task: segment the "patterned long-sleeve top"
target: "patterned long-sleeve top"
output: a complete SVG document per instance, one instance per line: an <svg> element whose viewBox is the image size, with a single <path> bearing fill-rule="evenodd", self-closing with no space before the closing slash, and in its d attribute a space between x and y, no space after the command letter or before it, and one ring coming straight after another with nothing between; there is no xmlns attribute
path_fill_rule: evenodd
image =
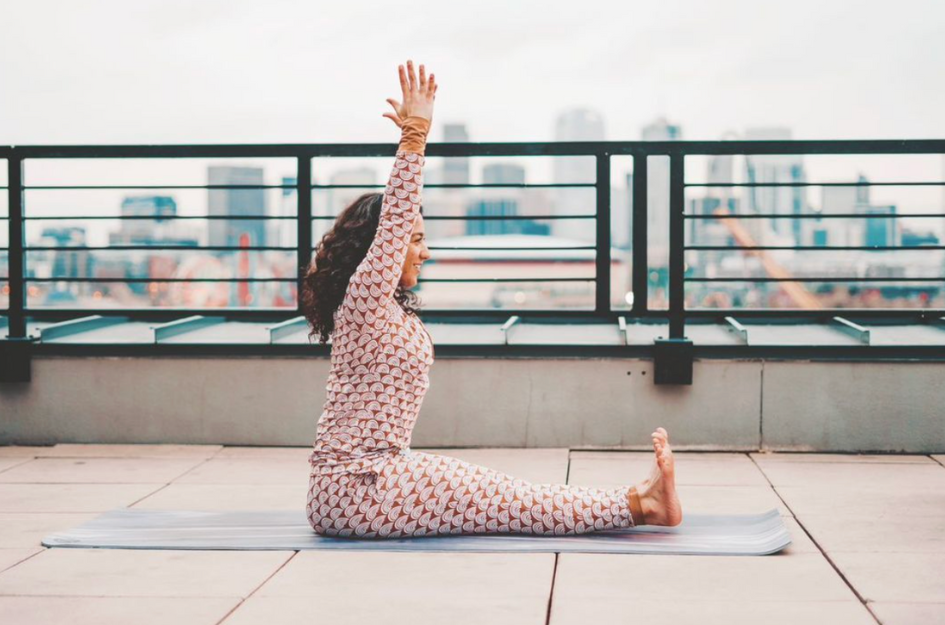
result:
<svg viewBox="0 0 945 625"><path fill-rule="evenodd" d="M432 340L417 316L404 310L394 297L400 279L415 219L420 212L425 143L430 121L419 117L408 117L403 123L403 134L384 194L378 229L368 252L350 279L343 302L335 312L332 336L331 367L326 387L327 399L317 425L316 438L310 458L313 474L356 472L377 468L392 456L408 448L413 428L429 384L428 371L434 360Z"/></svg>

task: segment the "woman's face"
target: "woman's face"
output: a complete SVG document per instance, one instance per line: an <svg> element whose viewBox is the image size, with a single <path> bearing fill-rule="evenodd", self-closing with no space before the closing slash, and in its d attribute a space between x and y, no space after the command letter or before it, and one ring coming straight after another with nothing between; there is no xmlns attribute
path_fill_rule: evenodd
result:
<svg viewBox="0 0 945 625"><path fill-rule="evenodd" d="M400 282L400 286L406 289L410 289L417 285L422 263L431 257L431 253L427 247L425 235L423 215L418 214L415 220L407 250L405 261Z"/></svg>

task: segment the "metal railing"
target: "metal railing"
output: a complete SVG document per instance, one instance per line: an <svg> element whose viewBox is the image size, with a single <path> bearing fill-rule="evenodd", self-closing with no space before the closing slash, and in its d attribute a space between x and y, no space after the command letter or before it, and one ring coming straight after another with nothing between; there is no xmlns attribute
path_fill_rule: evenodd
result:
<svg viewBox="0 0 945 625"><path fill-rule="evenodd" d="M277 318L300 314L298 309L143 308L123 309L29 309L25 298L27 282L180 282L174 278L30 278L24 272L25 253L34 250L56 251L131 250L295 251L298 274L293 278L208 278L188 280L198 282L295 282L299 290L313 250L312 222L335 217L312 215L312 191L317 189L359 188L363 185L315 185L312 178L312 159L322 157L393 157L396 146L389 144L343 144L289 145L76 146L0 146L0 159L7 160L8 242L9 276L8 334L12 340L26 337L26 317L55 318L95 314L147 318L179 317L213 311L235 318ZM914 278L809 277L769 278L694 277L685 275L686 250L862 250L945 249L945 246L761 246L741 247L685 245L685 224L688 219L719 219L717 215L685 214L686 189L695 187L868 186L944 186L945 181L903 182L858 182L686 183L685 164L688 156L945 154L945 140L866 141L575 142L529 143L441 143L428 145L426 157L594 157L596 164L596 183L549 184L427 184L424 188L480 188L584 187L595 189L596 213L580 215L456 216L427 216L427 220L466 219L595 219L595 246L487 249L595 250L595 276L588 278L463 278L426 279L422 282L559 282L578 281L595 283L594 309L583 310L513 309L431 311L443 317L476 315L616 319L617 315L668 320L670 339L684 338L686 318L741 316L773 316L830 317L841 309L797 310L743 308L687 310L684 297L686 282L857 282L925 281L945 283L945 276ZM53 189L295 189L298 193L297 216L249 215L172 215L161 219L244 220L294 219L297 223L297 246L213 246L149 245L96 246L27 246L24 227L29 220L154 219L154 216L32 216L25 214L25 191ZM66 159L233 158L292 158L297 162L296 185L226 185L24 186L24 164L31 159ZM611 179L612 157L630 156L633 164L632 203L632 309L615 311L611 305ZM668 310L652 310L648 304L648 157L669 157L669 205ZM749 214L730 215L739 219L790 219L936 217L945 219L945 214ZM943 309L843 309L844 313L872 316L942 317Z"/></svg>

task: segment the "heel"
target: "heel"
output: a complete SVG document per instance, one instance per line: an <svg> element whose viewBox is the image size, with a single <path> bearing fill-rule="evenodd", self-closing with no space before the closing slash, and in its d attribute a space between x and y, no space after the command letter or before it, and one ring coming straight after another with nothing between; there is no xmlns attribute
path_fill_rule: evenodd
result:
<svg viewBox="0 0 945 625"><path fill-rule="evenodd" d="M631 487L629 491L629 505L634 527L645 524L643 511L641 501L636 487Z"/></svg>

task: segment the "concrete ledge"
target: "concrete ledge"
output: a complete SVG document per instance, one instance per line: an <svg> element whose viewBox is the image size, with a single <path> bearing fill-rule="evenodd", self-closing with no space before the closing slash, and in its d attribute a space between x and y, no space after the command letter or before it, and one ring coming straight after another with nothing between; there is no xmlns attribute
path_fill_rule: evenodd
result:
<svg viewBox="0 0 945 625"><path fill-rule="evenodd" d="M411 443L418 447L561 447L595 449L649 449L649 433L660 424L668 429L678 450L753 451L764 449L807 451L871 451L933 453L945 451L945 386L941 385L945 364L904 362L814 362L704 359L695 361L693 385L658 386L653 383L653 362L646 359L604 358L512 358L440 357L431 372L431 384ZM0 385L0 444L45 445L60 443L156 443L303 446L311 444L324 402L329 359L306 357L95 357L37 356L33 363L33 382L28 385Z"/></svg>

